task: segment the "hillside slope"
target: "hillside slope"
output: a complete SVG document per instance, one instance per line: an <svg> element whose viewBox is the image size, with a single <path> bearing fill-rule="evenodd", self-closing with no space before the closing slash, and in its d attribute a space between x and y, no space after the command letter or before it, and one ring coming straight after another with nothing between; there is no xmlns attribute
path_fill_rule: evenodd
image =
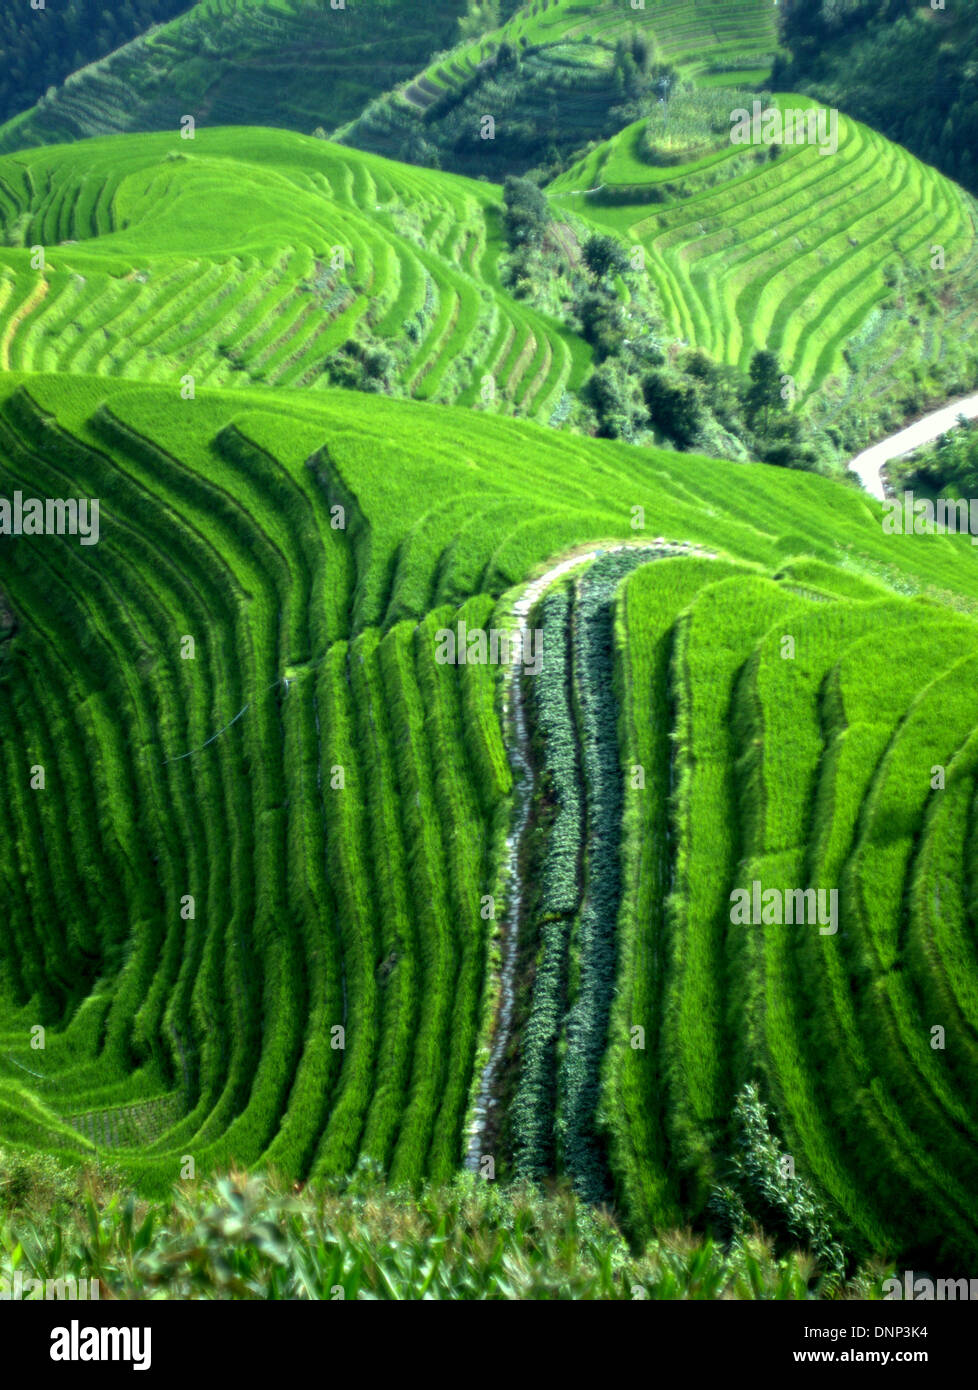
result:
<svg viewBox="0 0 978 1390"><path fill-rule="evenodd" d="M973 348L978 299L978 219L975 201L965 191L875 132L840 114L836 152L812 144L732 145L729 98L695 95L674 97L668 111L626 128L550 184L546 190L556 214L563 208L641 248L660 300L668 333L743 371L758 348L776 351L800 408L817 428L836 432L851 448L954 394L964 394L978 382L978 357ZM783 110L812 107L810 99L782 95L762 101ZM752 94L734 94L744 110L751 110Z"/></svg>
<svg viewBox="0 0 978 1390"><path fill-rule="evenodd" d="M978 13L973 5L951 4L936 6L919 4L914 0L867 0L854 11L817 2L792 5L786 13L785 34L792 55L778 63L776 79L783 86L807 92L869 124L978 194L978 83L974 60L978 39Z"/></svg>
<svg viewBox="0 0 978 1390"><path fill-rule="evenodd" d="M192 115L198 122L286 127L309 133L320 126L330 129L356 116L369 99L416 72L435 50L453 43L467 0L351 0L340 9L328 0L199 0L186 13L145 33L107 56L69 75L58 89L0 128L0 152L116 132L179 129L182 116Z"/></svg>
<svg viewBox="0 0 978 1390"><path fill-rule="evenodd" d="M191 142L173 134L112 138L0 158L0 223L10 248L0 250L0 369L77 371L172 383L191 375L197 385L325 386L333 381L548 419L587 369L588 346L505 292L498 277L501 191L489 185L415 169L283 131L202 128ZM35 269L37 247L46 248L43 268Z"/></svg>
<svg viewBox="0 0 978 1390"><path fill-rule="evenodd" d="M0 16L0 124L33 106L49 89L63 81L71 72L103 57L157 24L191 8L193 0L130 0L123 6L105 8L99 0L78 0L61 6L54 0L38 8L28 5L7 7Z"/></svg>
<svg viewBox="0 0 978 1390"><path fill-rule="evenodd" d="M0 929L0 1078L38 1097L5 1140L83 1157L94 1143L145 1188L167 1188L190 1153L199 1168L270 1163L292 1176L345 1174L365 1153L396 1181L447 1177L459 1165L498 998L499 929L512 930L517 886L500 873L514 786L498 710L500 666L440 662L440 631L496 627L529 575L585 544L645 540L652 586L615 608L619 571L541 615L545 657L535 702L559 723L571 697L554 653L571 651L585 781L564 761L555 788L560 803L588 798L586 880L566 877L566 847L544 835L565 868L540 875L545 921L582 917L568 944L574 996L543 969L534 976L566 1039L553 1111L533 1110L557 1137L556 1163L586 1191L611 1182L634 1230L674 1208L696 1215L736 1147L738 1086L758 1073L800 1167L856 1244L942 1247L942 1212L956 1253L972 1251L973 1139L962 1047L972 1049L974 982L961 970L968 888L942 886L937 951L928 942L930 862L948 867L966 844L974 771L969 723L978 609L978 559L966 539L886 536L876 503L814 476L560 437L530 424L342 393L199 393L94 378L5 375L0 415L5 492L102 499L98 546L67 536L6 536L0 549L0 714L4 726L0 869L7 908ZM797 883L799 870L769 855L809 854L819 887L841 887L843 931L786 957L779 930L749 936L722 926L727 878ZM796 1034L777 1017L783 971L818 1009L809 1023L821 1048L847 1020L848 980L857 993L848 1057L831 1103L796 1070ZM646 960L661 899L641 858L660 845L664 815L673 822L679 874L669 908L669 953ZM678 792L666 798L670 723L645 718L667 679L677 692ZM918 1012L940 1001L949 1051L922 1058ZM804 774L786 799L751 788L773 786L804 728ZM605 795L637 761L649 771L645 795ZM950 766L948 800L930 797L920 767ZM871 1162L860 1150L866 1117L887 1127ZM887 602L903 641L880 643L877 606ZM885 831L904 786L910 819L895 839ZM547 1075L548 1044L514 1054ZM846 1114L828 1153L820 1146L834 1106ZM816 820L804 821L808 777L817 775ZM778 657L786 624L798 644L794 664ZM918 658L935 682L913 704ZM882 881L870 848L882 842L893 876ZM899 1188L875 1181L882 1163L905 1175ZM531 1142L495 1151L501 1173ZM921 891L906 904L897 885L911 871ZM820 717L815 702L826 672L834 695ZM649 1031L644 1052L627 1044L636 1020ZM38 1021L48 1029L43 1051L30 1045ZM872 1050L889 1027L885 1060Z"/></svg>
<svg viewBox="0 0 978 1390"><path fill-rule="evenodd" d="M576 151L591 140L606 138L662 95L663 86L680 75L710 84L767 78L777 45L774 8L765 0L663 0L637 10L608 0L583 5L572 0L529 0L500 28L440 55L412 80L371 103L360 117L335 134L344 142L402 159L500 178ZM483 113L491 113L495 126L491 139L485 139Z"/></svg>

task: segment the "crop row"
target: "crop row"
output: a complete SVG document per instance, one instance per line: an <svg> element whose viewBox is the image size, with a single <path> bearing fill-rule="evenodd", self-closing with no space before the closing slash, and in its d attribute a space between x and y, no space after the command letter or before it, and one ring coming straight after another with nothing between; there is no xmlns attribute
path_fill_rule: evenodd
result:
<svg viewBox="0 0 978 1390"><path fill-rule="evenodd" d="M976 746L967 693L972 681L974 622L912 601L878 598L865 586L855 599L790 585L806 568L786 566L779 583L746 575L708 585L708 574L673 582L666 567L652 566L629 581L618 608L623 753L629 763L648 759L655 773L652 797L633 790L626 803L619 987L603 1078L602 1114L618 1188L636 1231L667 1218L675 1206L700 1208L724 1176L734 1095L759 1076L800 1174L813 1183L852 1240L881 1247L921 1243L960 1255L975 1244L971 1207L978 1176L978 1139L973 1120L975 1045L965 883ZM756 883L781 890L816 888L838 894L835 920L791 925L733 922L730 893ZM652 689L653 729L635 719L637 681ZM667 778L673 786L669 825L659 819ZM645 1029L643 1048L628 1043L635 1024ZM671 723L675 749L671 768L664 744ZM946 769L947 791L933 782L937 767Z"/></svg>

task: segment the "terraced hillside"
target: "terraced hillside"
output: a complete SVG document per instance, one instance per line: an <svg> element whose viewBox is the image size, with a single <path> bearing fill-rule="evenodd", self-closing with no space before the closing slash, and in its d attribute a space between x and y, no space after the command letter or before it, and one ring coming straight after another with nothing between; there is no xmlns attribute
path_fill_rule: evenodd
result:
<svg viewBox="0 0 978 1390"><path fill-rule="evenodd" d="M360 116L336 132L337 139L390 156L477 175L480 169L519 172L543 163L549 149L567 157L593 140L608 137L622 126L622 104L645 97L651 105L660 94L657 73L678 74L709 86L767 79L776 47L776 9L766 0L664 0L637 10L613 0L530 0L498 29L440 54L410 81L370 104ZM622 66L623 48L641 38L640 65ZM484 111L492 114L497 126L490 145L480 127Z"/></svg>
<svg viewBox="0 0 978 1390"><path fill-rule="evenodd" d="M644 249L646 267L658 291L668 332L744 371L754 350L766 347L777 353L804 409L820 428L832 429L847 413L857 422L898 423L916 407L973 389L978 373L973 343L978 300L978 248L975 200L956 185L863 125L839 115L837 153L823 153L814 143L749 147L730 143L731 119L721 100L710 126L697 108L686 125L682 100L661 116L632 125L555 180L547 189L555 209L566 209ZM814 108L807 98L778 96L780 110ZM732 105L751 110L750 93L738 93Z"/></svg>
<svg viewBox="0 0 978 1390"><path fill-rule="evenodd" d="M557 969L526 975L535 1018L557 1019L535 1050L519 1009L508 1047L551 1088L552 1108L532 1107L540 1133L523 1132L518 1097L499 1165L572 1171L583 1192L615 1191L634 1230L677 1208L695 1214L722 1173L734 1098L747 1080L759 1079L802 1173L860 1241L973 1248L969 956L972 642L978 631L978 560L964 539L885 536L875 502L814 476L566 438L527 423L342 393L180 392L108 379L6 374L0 411L3 495L101 498L100 542L30 535L0 541L0 695L5 796L0 811L0 1055L5 1141L77 1155L103 1148L144 1188L163 1188L186 1166L271 1163L293 1176L346 1173L367 1154L395 1180L449 1176L463 1159L500 999L499 952L518 930L524 961L545 921ZM561 554L618 541L645 545L543 599L544 669L521 683L532 719L566 729L570 757L553 763L548 801L577 809L559 843L545 825L537 847L561 851L538 883L562 900L531 905L503 869L515 788L499 706L511 668L439 662L443 630L505 626L523 584ZM752 876L768 884L840 886L840 932L731 926L727 890ZM947 793L929 791L934 763L948 766ZM932 1024L946 1028L946 1050L931 1051ZM781 660L783 633L795 637L794 659ZM672 732L678 777L669 800ZM693 544L701 558L662 556Z"/></svg>
<svg viewBox="0 0 978 1390"><path fill-rule="evenodd" d="M777 45L775 10L766 0L657 0L638 10L607 0L586 4L577 0L529 0L503 26L482 38L457 46L447 55L438 59L401 91L404 100L423 110L444 93L454 91L505 43L524 51L553 44L611 45L635 29L649 33L665 61L698 74L711 65L718 70L733 72L760 67L768 70Z"/></svg>
<svg viewBox="0 0 978 1390"><path fill-rule="evenodd" d="M175 383L190 375L197 386L321 387L356 372L376 389L396 389L424 400L455 401L547 420L588 369L588 345L503 292L498 276L500 191L488 185L407 167L283 132L199 129L193 142L175 134L99 140L0 158L0 227L8 244L0 253L0 370L69 371Z"/></svg>
<svg viewBox="0 0 978 1390"><path fill-rule="evenodd" d="M451 44L467 0L346 0L342 7L329 0L199 0L186 12L67 77L34 107L0 126L0 152L117 132L177 129L184 114L212 124L266 125L312 132L318 125L330 129L359 113L366 101L419 71L433 51Z"/></svg>

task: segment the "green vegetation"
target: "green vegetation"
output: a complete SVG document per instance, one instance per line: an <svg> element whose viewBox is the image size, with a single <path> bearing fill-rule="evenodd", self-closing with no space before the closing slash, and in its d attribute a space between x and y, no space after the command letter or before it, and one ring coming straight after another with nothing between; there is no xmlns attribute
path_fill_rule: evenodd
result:
<svg viewBox="0 0 978 1390"><path fill-rule="evenodd" d="M750 1235L728 1248L680 1233L667 1235L636 1258L607 1216L595 1214L563 1188L545 1198L528 1186L502 1190L467 1178L420 1195L385 1190L366 1169L336 1187L297 1194L282 1183L233 1175L208 1184L180 1186L165 1202L135 1203L101 1174L83 1197L69 1175L50 1162L30 1167L0 1149L0 1245L0 1278L97 1277L102 1298L261 1299L342 1299L605 1300L881 1298L883 1273L866 1267L846 1283L821 1270L802 1252L776 1257L765 1240Z"/></svg>
<svg viewBox="0 0 978 1390"><path fill-rule="evenodd" d="M978 602L974 552L963 537L923 548L883 534L879 510L853 492L809 475L567 438L525 423L346 392L200 392L193 402L168 389L103 378L6 375L0 423L8 483L30 495L102 497L102 538L95 549L41 536L4 543L3 608L17 616L1 647L4 739L4 876L2 1076L44 1108L21 1108L18 1141L81 1158L91 1141L141 1188L162 1193L190 1154L200 1170L271 1160L291 1177L343 1175L365 1154L399 1182L448 1178L462 1157L466 1109L483 1043L493 920L479 910L494 887L512 783L502 761L492 667L437 665L435 633L458 618L486 627L502 597L549 557L596 537L632 539L635 498L646 508L646 535L660 529L783 577L753 580L749 604L732 579L727 686L716 679L713 628L683 619L688 661L701 661L716 704L781 603L802 611L825 580L814 561L845 552L856 591L879 592L872 579L969 612ZM609 955L617 899L617 822L633 825L639 808L610 769L617 725L608 605L623 569L609 561L582 584L573 634L555 607L574 658L563 678L576 755L562 772L562 808L579 807L567 866L546 891L563 894L549 920L565 922L558 1022L565 1040L548 1062L554 1082L552 1161L592 1192L597 1161L620 1192L637 1192L662 1169L635 1165L655 1125L612 1104L606 1087L635 1086L605 1047L606 1019L622 1020L612 978L642 945L631 916ZM689 1192L707 1194L728 1091L722 1027L703 1052L685 1032L700 991L706 1019L720 983L708 973L719 946L708 936L720 904L724 806L690 786L679 826L691 825L690 874L708 844L709 894L687 877L697 908L677 898L669 917L678 963L627 985L651 1005L662 990L665 1055L691 1058L670 1107L669 1142L681 1145ZM624 879L622 914L656 890ZM693 707L687 742L722 714ZM592 1150L595 1109L615 1131ZM641 567L642 576L695 563L678 558ZM807 567L784 565L806 531ZM48 770L43 794L28 785L36 763ZM45 1050L30 1047L30 1026L47 1026ZM185 636L195 637L195 660L181 659ZM545 741L557 775L558 743Z"/></svg>
<svg viewBox="0 0 978 1390"><path fill-rule="evenodd" d="M83 372L170 383L193 375L195 386L342 387L522 415L598 435L832 472L868 435L945 392L970 390L978 372L970 337L976 251L970 198L864 128L845 121L839 155L826 160L812 147L787 149L773 162L727 144L682 166L655 167L636 143L647 126L635 125L542 191L530 180L511 178L504 187L406 166L285 132L198 129L192 142L170 135L107 139L0 158L0 366L10 370ZM756 360L770 361L768 404L754 406L748 374ZM936 237L946 249L946 286L928 259ZM610 177L621 178L626 202L607 201ZM818 226L803 227L814 191L818 191ZM606 181L597 192L579 193L577 179ZM654 210L640 200L657 188L665 201ZM694 126L702 132L708 115L694 103ZM792 220L771 231L770 211ZM881 236L895 249L878 255Z"/></svg>
<svg viewBox="0 0 978 1390"><path fill-rule="evenodd" d="M885 0L779 5L766 0L346 0L125 0L118 13L51 4L0 23L0 410L0 1273L94 1273L113 1298L874 1298L890 1262L958 1272L978 1255L978 875L978 552L965 534L890 534L880 505L843 476L851 453L935 402L978 387L978 203L910 149L969 179L959 146L973 123L966 18ZM968 425L889 471L928 498L968 499L978 488L978 430ZM757 103L826 121L824 141L733 143L732 115ZM32 498L93 501L98 543L32 526ZM878 114L897 63L908 75L888 125ZM961 91L911 119L943 74ZM845 111L788 92L797 82ZM499 634L534 637L520 656Z"/></svg>
<svg viewBox="0 0 978 1390"><path fill-rule="evenodd" d="M125 131L179 130L184 115L206 124L283 127L311 134L319 127L330 130L357 115L366 101L414 74L435 49L451 42L466 0L351 0L340 9L323 0L199 0L193 4L157 4L153 18L167 18L178 10L187 11L117 47L138 28L107 9L99 10L99 35L110 25L120 36L108 44L85 39L73 65L78 71L52 71L49 82L64 78L62 85L0 128L0 152ZM41 20L34 12L21 21L13 42L22 67L32 52ZM58 17L68 40L69 20ZM144 13L148 0L138 0Z"/></svg>
<svg viewBox="0 0 978 1390"><path fill-rule="evenodd" d="M777 45L774 8L764 0L657 0L638 10L611 0L582 5L576 0L526 0L501 27L466 38L449 52L439 54L411 81L369 104L359 118L337 132L341 140L402 160L497 177L538 167L560 167L568 157L596 139L607 138L629 121L648 114L676 75L730 85L746 75L761 81L769 74ZM482 125L485 112L492 115L496 126L489 136Z"/></svg>
<svg viewBox="0 0 978 1390"><path fill-rule="evenodd" d="M967 499L978 496L978 428L973 421L960 422L956 428L932 445L916 451L907 458L893 461L888 470L896 490L910 489L922 497L944 496Z"/></svg>
<svg viewBox="0 0 978 1390"><path fill-rule="evenodd" d="M807 4L783 7L783 37L791 54L776 63L774 81L793 90L802 90L863 120L978 194L978 164L975 153L978 138L978 105L974 91L973 57L978 39L978 16L972 6L952 3L939 7L912 0L864 0L842 7L817 0Z"/></svg>
<svg viewBox="0 0 978 1390"><path fill-rule="evenodd" d="M331 384L439 401L454 401L546 419L587 369L587 349L573 335L504 291L495 268L500 239L500 195L496 188L451 176L431 174L285 132L198 129L194 142L174 134L94 141L0 159L0 350L0 369L29 371L62 370L176 384L189 373L197 386L320 387ZM43 268L32 249L44 248Z"/></svg>
<svg viewBox="0 0 978 1390"><path fill-rule="evenodd" d="M972 622L920 599L884 598L876 587L818 566L789 564L769 579L746 573L709 582L711 562L665 561L640 569L624 588L618 629L624 685L623 759L652 771L644 786L627 794L619 987L604 1075L603 1118L619 1168L619 1195L642 1232L670 1220L674 1209L706 1208L728 1232L751 1220L808 1245L838 1266L846 1249L902 1249L919 1239L938 1261L961 1261L977 1235L966 1212L972 1169L970 988L957 973L968 934L952 895L925 928L939 886L964 873L963 807L974 800L974 738L965 705L978 630ZM756 882L768 888L837 891L837 927L734 921L730 894ZM660 903L670 859L660 860L662 840L675 842L674 876L665 920ZM652 728L641 725L636 694L652 687ZM772 1105L775 1132L758 1109L760 1095ZM668 823L662 811L668 776L673 790ZM630 1040L635 1025L645 1028L644 1050ZM938 1009L944 1034L939 1048L933 1038ZM934 776L946 768L949 801Z"/></svg>
<svg viewBox="0 0 978 1390"><path fill-rule="evenodd" d="M716 367L735 367L743 378L759 349L776 353L797 437L761 441L755 455L783 463L806 448L827 464L838 450L850 456L866 441L929 405L973 389L978 378L971 325L976 303L976 209L972 197L869 129L840 114L838 153L826 157L814 145L739 147L730 143L730 110L751 108L751 93L728 93L719 107L680 92L659 124L679 125L678 165L653 122L639 121L586 156L546 188L556 217L571 215L639 250L662 323L659 336L701 350ZM810 106L809 98L777 96L781 110ZM729 452L716 435L697 438L697 447ZM933 247L945 247L944 271L932 268Z"/></svg>
<svg viewBox="0 0 978 1390"><path fill-rule="evenodd" d="M28 5L6 9L0 17L0 55L3 61L0 77L0 124L35 104L73 72L106 55L144 32L148 27L170 19L191 7L193 0L126 0L122 6L107 8L98 0L80 0L63 6L53 0L38 9Z"/></svg>

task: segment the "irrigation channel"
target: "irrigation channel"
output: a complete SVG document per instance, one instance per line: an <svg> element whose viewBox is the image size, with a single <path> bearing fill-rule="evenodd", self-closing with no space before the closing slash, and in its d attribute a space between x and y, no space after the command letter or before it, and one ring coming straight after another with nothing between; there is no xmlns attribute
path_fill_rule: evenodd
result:
<svg viewBox="0 0 978 1390"><path fill-rule="evenodd" d="M896 433L865 450L850 461L849 469L857 475L867 491L879 500L885 500L886 492L882 471L886 464L938 439L956 427L961 416L970 420L978 418L978 393L932 412Z"/></svg>
<svg viewBox="0 0 978 1390"><path fill-rule="evenodd" d="M472 1107L465 1167L476 1172L491 1146L500 1073L511 1037L517 988L520 929L524 914L524 889L519 868L523 843L530 823L536 783L525 694L518 663L506 672L503 696L503 725L514 784L514 804L505 849L506 910L500 923L501 945L497 1000L488 1057L480 1078L476 1098ZM660 537L653 542L620 544L593 548L570 555L525 586L507 611L524 641L532 613L549 590L569 573L580 570L577 586L580 593L583 580L605 580L607 594L599 623L592 623L578 645L587 661L593 654L589 647L613 642L613 592L633 568L663 557L705 553L689 542L670 542ZM599 876L614 877L616 894L619 889L617 840L603 844L598 855L593 814L589 805L586 834L587 881L579 912L579 920L595 919L596 930L582 935L582 952L596 958L614 949L615 919L595 912L594 887ZM593 737L583 739L582 762L586 766L596 754ZM595 797L614 800L616 788L600 787ZM615 700L610 684L597 697L606 704ZM607 578L599 572L611 564L616 572ZM604 729L615 728L604 710ZM567 1016L568 1031L573 1031L575 1019ZM589 1079L597 1096L597 1076ZM632 562L622 566L620 556Z"/></svg>

